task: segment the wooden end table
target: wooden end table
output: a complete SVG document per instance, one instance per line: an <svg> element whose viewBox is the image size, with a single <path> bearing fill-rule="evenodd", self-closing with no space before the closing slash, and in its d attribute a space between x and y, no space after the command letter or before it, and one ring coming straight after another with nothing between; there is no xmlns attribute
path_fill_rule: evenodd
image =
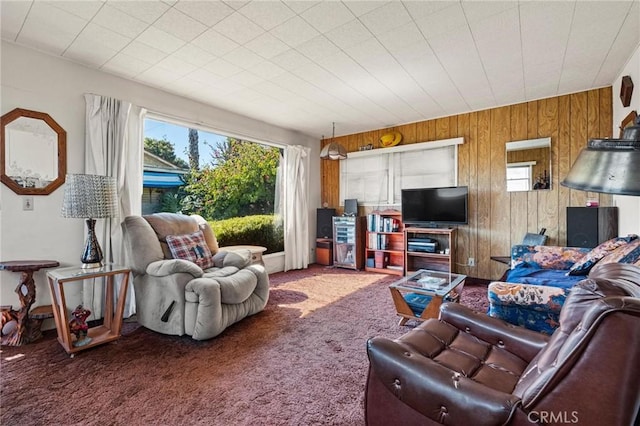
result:
<svg viewBox="0 0 640 426"><path fill-rule="evenodd" d="M250 251L252 255L252 264L256 264L265 265L261 254L267 250L267 248L262 246L244 245L236 245L234 246L228 246L220 247L220 251L231 251L229 252L236 251L246 249Z"/></svg>
<svg viewBox="0 0 640 426"><path fill-rule="evenodd" d="M68 267L47 271L48 278L51 295L54 316L59 342L65 350L72 358L75 353L98 345L116 340L120 337L129 277L130 269L124 266L110 264L95 268ZM104 280L106 285L104 304L104 317L103 324L88 329L88 336L90 342L82 345L78 345L76 336L72 335L69 325L71 309L67 309L64 286L68 282L85 280L94 278L100 278ZM121 276L120 288L114 303L114 296L116 296L114 278L116 276Z"/></svg>
<svg viewBox="0 0 640 426"><path fill-rule="evenodd" d="M30 310L36 299L36 290L33 273L44 268L50 268L59 266L59 262L51 260L19 260L0 262L0 270L5 270L13 272L21 272L20 281L15 291L18 295L22 307L16 311L10 306L2 307L2 335L0 344L10 346L18 346L32 342L42 337L41 326L44 319L52 317L51 305L41 306Z"/></svg>
<svg viewBox="0 0 640 426"><path fill-rule="evenodd" d="M390 289L397 313L401 318L399 325L404 325L409 319L420 320L438 317L440 307L444 301L458 302L466 279L465 275L439 271L421 269L391 284Z"/></svg>

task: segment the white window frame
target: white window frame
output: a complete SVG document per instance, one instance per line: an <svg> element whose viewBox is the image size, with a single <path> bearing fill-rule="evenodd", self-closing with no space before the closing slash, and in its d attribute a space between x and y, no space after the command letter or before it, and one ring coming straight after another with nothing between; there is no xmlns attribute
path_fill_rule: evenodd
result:
<svg viewBox="0 0 640 426"><path fill-rule="evenodd" d="M532 189L533 175L533 167L538 163L535 161L528 162L524 162L508 163L507 166L506 182L507 192L527 191ZM527 189L515 189L510 187L510 182L521 181L524 179L509 179L509 170L514 168L521 169L527 169Z"/></svg>
<svg viewBox="0 0 640 426"><path fill-rule="evenodd" d="M450 163L447 167L452 170L451 177L446 184L432 186L457 186L458 178L458 145L465 143L463 137L427 142L363 151L349 152L346 160L340 160L340 205L343 205L345 199L357 198L358 187L362 185L362 179L349 180L349 170L355 168L362 167L362 161L353 162L348 160L362 160L371 159L371 163L386 164L385 175L377 179L371 175L367 175L366 179L372 190L377 190L380 194L379 199L358 199L358 204L364 206L390 207L399 205L400 194L394 194L395 183L400 171L395 169L395 156L402 153L413 152L417 154L436 149L453 147L453 155ZM425 164L425 176L429 174L428 164ZM430 185L422 185L426 187Z"/></svg>

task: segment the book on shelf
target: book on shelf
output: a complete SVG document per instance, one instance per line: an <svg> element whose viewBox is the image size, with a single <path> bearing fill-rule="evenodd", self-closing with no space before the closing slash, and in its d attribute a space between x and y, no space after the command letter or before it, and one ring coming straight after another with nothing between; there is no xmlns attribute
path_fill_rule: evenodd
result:
<svg viewBox="0 0 640 426"><path fill-rule="evenodd" d="M367 238L367 248L371 250L386 250L389 244L389 240L388 235L382 234L370 233Z"/></svg>
<svg viewBox="0 0 640 426"><path fill-rule="evenodd" d="M368 214L367 217L367 230L371 232L399 232L400 228L400 220L394 217L390 217L384 216L377 214Z"/></svg>

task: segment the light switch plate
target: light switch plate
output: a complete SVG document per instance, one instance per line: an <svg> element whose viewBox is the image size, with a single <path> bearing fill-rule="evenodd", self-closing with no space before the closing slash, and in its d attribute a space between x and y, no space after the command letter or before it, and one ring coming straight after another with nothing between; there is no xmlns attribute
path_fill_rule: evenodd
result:
<svg viewBox="0 0 640 426"><path fill-rule="evenodd" d="M28 211L32 211L34 208L34 204L33 206L34 201L33 197L23 197L23 210Z"/></svg>

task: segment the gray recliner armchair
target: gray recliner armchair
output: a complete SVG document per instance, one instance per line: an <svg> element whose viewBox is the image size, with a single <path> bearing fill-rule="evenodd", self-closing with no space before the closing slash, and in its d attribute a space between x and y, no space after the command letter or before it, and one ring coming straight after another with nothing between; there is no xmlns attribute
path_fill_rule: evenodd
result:
<svg viewBox="0 0 640 426"><path fill-rule="evenodd" d="M267 302L269 294L269 278L264 266L251 263L251 254L249 250L229 252L219 249L213 231L202 217L168 213L158 213L152 215L126 217L123 223L124 234L128 245L127 259L134 276L133 284L136 298L137 320L143 326L160 333L174 335L188 335L197 340L209 339L219 334L232 324L263 310ZM168 235L177 236L191 234L199 230L203 232L206 244L213 255L213 266L204 270L194 262L173 257L166 241Z"/></svg>

